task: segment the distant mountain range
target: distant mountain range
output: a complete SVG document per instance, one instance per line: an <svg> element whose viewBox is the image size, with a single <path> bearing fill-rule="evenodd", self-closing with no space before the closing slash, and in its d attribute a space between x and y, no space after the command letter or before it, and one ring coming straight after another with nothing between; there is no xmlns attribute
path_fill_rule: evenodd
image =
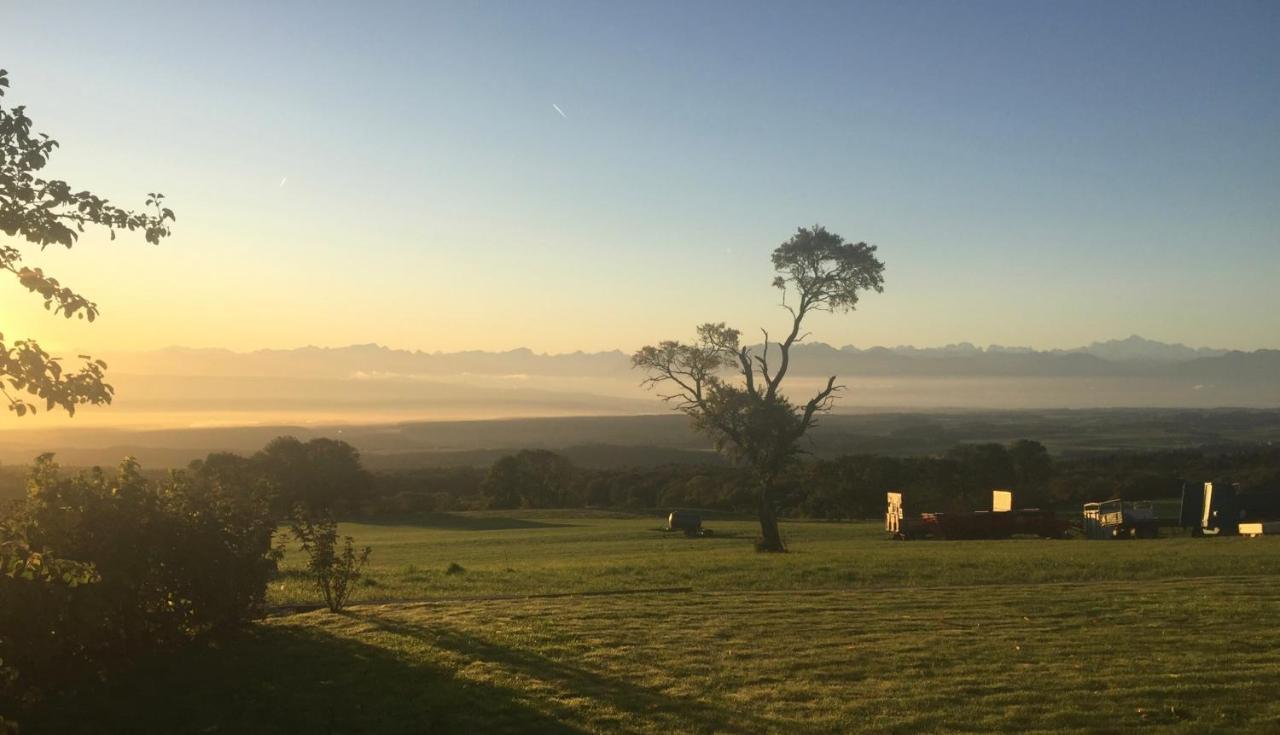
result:
<svg viewBox="0 0 1280 735"><path fill-rule="evenodd" d="M792 352L797 374L816 375L831 374L857 376L928 376L1074 377L1178 378L1205 381L1280 381L1280 350L1236 351L1199 351L1177 345L1137 345L1131 339L1072 350L1033 351L1004 348L966 349L962 346L928 349L901 348L837 349L821 343L800 346Z"/></svg>
<svg viewBox="0 0 1280 735"><path fill-rule="evenodd" d="M1229 350L1210 348L1192 348L1180 343L1169 344L1145 339L1136 334L1124 339L1095 342L1088 346L1068 351L1086 353L1103 359L1117 361L1182 361L1205 357L1215 357L1227 354Z"/></svg>
<svg viewBox="0 0 1280 735"><path fill-rule="evenodd" d="M427 353L369 344L335 348L310 347L237 353L229 350L179 348L105 355L117 400L109 407L90 407L70 420L56 413L18 419L0 416L0 431L79 426L150 428L281 424L341 424L565 416L611 416L664 413L670 408L639 385L641 376L631 369L629 355L621 351L540 355L528 349L492 352ZM835 409L842 412L1020 409L1280 407L1280 350L1231 351L1164 344L1135 336L1071 349L1051 350L960 344L938 347L836 347L819 342L796 345L785 392L804 398L827 376L836 375L846 387Z"/></svg>
<svg viewBox="0 0 1280 735"><path fill-rule="evenodd" d="M1038 351L1030 348L991 345L985 348L966 343L929 348L908 346L859 348L851 346L838 347L819 342L798 344L793 351L793 375L892 376L926 376L1081 377L1109 376L1249 380L1280 380L1280 350L1244 352L1161 343L1134 335L1125 339L1096 342L1084 347ZM308 347L240 353L219 349L174 348L109 356L114 370L132 374L161 375L317 378L368 380L427 378L446 376L486 376L515 380L527 377L618 378L632 375L628 354L618 351L540 354L524 348L500 352L471 351L442 353L403 350L372 344L333 348Z"/></svg>
<svg viewBox="0 0 1280 735"><path fill-rule="evenodd" d="M919 348L911 346L890 347L891 352L904 355L923 357L938 357L972 356L984 354L1047 354L1051 355L1086 354L1108 361L1123 362L1172 362L1185 361L1203 357L1216 357L1226 354L1229 350L1210 348L1193 348L1179 343L1171 344L1145 339L1135 334L1123 339L1095 342L1083 347L1038 351L1028 347L993 345L983 348L967 342L935 348ZM852 347L846 347L842 350L860 351Z"/></svg>

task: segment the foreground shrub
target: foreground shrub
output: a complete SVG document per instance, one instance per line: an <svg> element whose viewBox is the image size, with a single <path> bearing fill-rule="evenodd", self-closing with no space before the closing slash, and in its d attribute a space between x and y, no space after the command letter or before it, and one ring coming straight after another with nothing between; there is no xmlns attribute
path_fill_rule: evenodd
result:
<svg viewBox="0 0 1280 735"><path fill-rule="evenodd" d="M308 557L307 572L331 612L340 612L348 601L354 586L371 553L371 547L366 546L358 554L355 549L353 536L346 536L339 551L337 523L327 511L315 512L300 506L295 509L291 526L292 530Z"/></svg>
<svg viewBox="0 0 1280 735"><path fill-rule="evenodd" d="M140 654L243 623L259 613L279 554L271 547L275 525L269 513L269 495L265 486L230 486L196 474L178 472L158 483L145 480L137 463L127 459L113 475L98 469L72 476L63 475L49 454L38 458L28 482L28 496L1 522L4 570L0 579L0 658L12 675L2 694L30 699L54 687L65 688L86 674L99 673Z"/></svg>
<svg viewBox="0 0 1280 735"><path fill-rule="evenodd" d="M49 596L57 596L57 588L67 589L99 581L96 571L91 565L59 559L51 555L33 550L19 529L7 521L0 521L0 600L4 604L0 609L0 620L8 620L8 614L25 609L28 624L38 622L38 605L32 603L34 599L32 593L45 593ZM0 634L0 735L7 735L18 732L17 722L5 718L21 703L26 687L19 677L20 673L11 653L9 662L5 660L4 636ZM20 626L6 626L12 636Z"/></svg>

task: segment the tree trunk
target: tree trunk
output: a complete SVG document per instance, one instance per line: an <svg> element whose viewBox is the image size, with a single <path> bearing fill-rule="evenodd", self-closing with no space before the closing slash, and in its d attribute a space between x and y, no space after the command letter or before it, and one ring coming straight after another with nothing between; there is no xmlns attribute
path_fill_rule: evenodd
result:
<svg viewBox="0 0 1280 735"><path fill-rule="evenodd" d="M761 536L756 545L757 550L763 552L785 552L786 550L780 535L774 498L772 481L764 481L761 485L759 496L759 519L761 527Z"/></svg>

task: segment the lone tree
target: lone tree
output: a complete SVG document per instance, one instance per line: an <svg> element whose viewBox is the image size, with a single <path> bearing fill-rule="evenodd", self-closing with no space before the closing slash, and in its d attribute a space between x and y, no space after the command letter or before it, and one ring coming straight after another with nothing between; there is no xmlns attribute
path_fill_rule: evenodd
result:
<svg viewBox="0 0 1280 735"><path fill-rule="evenodd" d="M717 448L747 470L757 487L761 537L756 546L760 551L786 551L778 529L776 488L780 476L802 451L800 441L822 413L829 412L841 387L831 375L824 388L802 405L792 401L780 391L790 365L792 347L807 336L802 330L805 318L813 312L845 312L854 310L862 290L883 291L883 263L875 256L876 247L862 242L852 243L818 225L802 229L772 252L772 262L777 275L772 284L783 293L782 305L792 318L786 338L773 342L763 328L764 342L757 351L741 342L741 333L719 322L699 325L695 342L666 341L642 348L632 356L633 367L646 371L645 385L669 390L660 396L691 418L695 429L711 437Z"/></svg>
<svg viewBox="0 0 1280 735"><path fill-rule="evenodd" d="M24 106L8 108L0 104L0 232L43 249L54 244L70 249L87 226L107 227L113 240L118 230L141 231L148 242L156 244L169 234L174 212L162 206L163 195L147 194L145 213L122 209L87 191L74 192L65 181L38 177L58 143L45 134L33 133ZM20 416L37 409L36 402L43 402L47 411L59 406L74 416L77 405L111 403L113 388L104 382L105 363L82 355L83 364L76 370L66 370L60 359L47 354L33 338L7 342L0 326L0 394L8 403L8 409ZM22 286L42 297L46 309L65 318L96 319L99 307L42 271L22 264L22 252L8 243L0 243L0 271L14 275ZM9 85L7 72L0 68L0 99Z"/></svg>

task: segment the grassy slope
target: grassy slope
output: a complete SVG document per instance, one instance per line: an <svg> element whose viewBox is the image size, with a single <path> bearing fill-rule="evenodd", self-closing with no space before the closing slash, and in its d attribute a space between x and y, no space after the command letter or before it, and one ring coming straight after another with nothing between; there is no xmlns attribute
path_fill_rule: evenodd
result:
<svg viewBox="0 0 1280 735"><path fill-rule="evenodd" d="M720 538L692 540L656 532L655 520L522 515L518 517L474 516L428 519L418 526L355 526L346 529L374 546L376 587L362 589L364 595L437 597L434 603L356 606L347 614L310 613L271 618L231 644L146 663L104 692L65 699L37 732L769 732L1073 731L1272 732L1279 717L1280 664L1273 645L1280 633L1280 544L1271 539L1169 539L1152 542L887 542L868 524L787 524L795 553L776 558L751 553L749 524L717 522ZM689 584L693 592L615 596L464 600L469 596ZM469 569L464 575L442 574L451 560ZM290 580L278 600L302 595Z"/></svg>

